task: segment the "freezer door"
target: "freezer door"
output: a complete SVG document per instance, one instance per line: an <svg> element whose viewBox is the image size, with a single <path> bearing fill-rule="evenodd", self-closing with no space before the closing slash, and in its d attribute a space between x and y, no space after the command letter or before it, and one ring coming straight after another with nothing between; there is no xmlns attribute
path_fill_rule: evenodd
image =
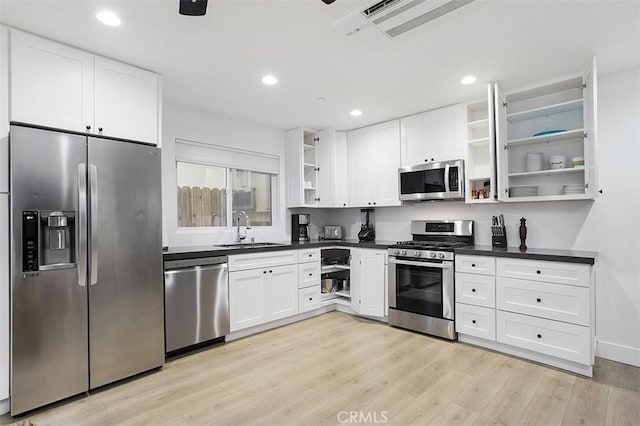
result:
<svg viewBox="0 0 640 426"><path fill-rule="evenodd" d="M78 273L84 269L82 259L86 251L86 244L81 246L81 240L86 231L79 225L86 209L84 186L85 179L86 137L12 125L10 130L11 204L11 411L13 415L86 391L88 387L87 292L84 283L86 276ZM74 227L69 233L67 244L74 247L73 262L55 264L55 258L46 267L44 253L50 247L43 239L47 237L42 218L51 211L64 211L74 218ZM23 212L37 212L31 216L38 228L33 235L40 234L37 240L39 259L34 266L25 268L30 256L23 238ZM51 250L54 257L65 250ZM30 268L34 271L22 272Z"/></svg>
<svg viewBox="0 0 640 426"><path fill-rule="evenodd" d="M160 366L164 363L164 326L161 224L161 165L160 150L154 147L120 141L96 138L88 138L88 172L90 213L89 238L89 328L90 389Z"/></svg>

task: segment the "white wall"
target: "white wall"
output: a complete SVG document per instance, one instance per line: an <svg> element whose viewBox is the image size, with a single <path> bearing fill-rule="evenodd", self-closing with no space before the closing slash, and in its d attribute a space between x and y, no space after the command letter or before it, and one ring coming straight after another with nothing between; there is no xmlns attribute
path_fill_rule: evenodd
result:
<svg viewBox="0 0 640 426"><path fill-rule="evenodd" d="M278 178L278 201L274 206L274 226L267 231L253 228L248 232L249 237L254 236L257 241L279 241L287 239L286 211L283 200L285 196L284 175L285 135L282 130L198 109L164 99L163 104L163 136L162 161L163 215L166 219L168 243L171 246L208 245L233 242L234 235L232 231L193 229L177 229L177 212L175 146L176 139L200 142L280 156L280 174Z"/></svg>
<svg viewBox="0 0 640 426"><path fill-rule="evenodd" d="M518 232L519 220L522 216L527 218L528 231L527 246L534 248L549 248L599 251L596 293L596 328L598 340L597 355L640 367L640 96L640 68L599 78L598 96L599 142L598 149L599 183L604 192L595 201L580 201L496 204L490 205L467 205L462 202L432 202L392 208L379 208L375 210L376 237L380 240L405 240L411 238L409 222L414 219L474 219L477 244L491 244L490 221L492 215L504 213L507 226L508 245L519 246ZM334 210L326 219L329 223L344 225L347 237L355 238L360 226L359 209Z"/></svg>

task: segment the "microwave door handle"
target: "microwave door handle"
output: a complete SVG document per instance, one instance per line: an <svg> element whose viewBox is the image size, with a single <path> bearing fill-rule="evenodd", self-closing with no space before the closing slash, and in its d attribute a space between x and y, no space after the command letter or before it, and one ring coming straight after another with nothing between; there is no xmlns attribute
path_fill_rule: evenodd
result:
<svg viewBox="0 0 640 426"><path fill-rule="evenodd" d="M445 193L450 194L450 186L449 177L450 165L448 164L446 165L445 166L445 174L444 178L445 186Z"/></svg>
<svg viewBox="0 0 640 426"><path fill-rule="evenodd" d="M434 268L445 269L453 269L453 263L435 263L418 261L400 260L390 258L389 263L401 265L414 266L418 266Z"/></svg>

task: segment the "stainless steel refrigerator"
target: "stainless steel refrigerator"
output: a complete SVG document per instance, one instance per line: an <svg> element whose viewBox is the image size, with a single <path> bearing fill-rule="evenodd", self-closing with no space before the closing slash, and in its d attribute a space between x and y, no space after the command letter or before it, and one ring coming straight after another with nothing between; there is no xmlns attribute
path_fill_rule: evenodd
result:
<svg viewBox="0 0 640 426"><path fill-rule="evenodd" d="M152 146L131 142L14 124L10 127L11 291L11 414L15 415L160 366L164 363L164 329L161 224L161 169L160 150Z"/></svg>

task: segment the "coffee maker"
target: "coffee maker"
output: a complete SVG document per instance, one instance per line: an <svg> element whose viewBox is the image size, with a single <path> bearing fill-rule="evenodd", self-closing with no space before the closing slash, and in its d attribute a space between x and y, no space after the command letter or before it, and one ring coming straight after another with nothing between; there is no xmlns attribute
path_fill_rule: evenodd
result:
<svg viewBox="0 0 640 426"><path fill-rule="evenodd" d="M374 209L366 208L368 209L361 209L361 223L362 221L361 229L358 234L359 241L371 241L375 240L375 230L373 224L373 213Z"/></svg>
<svg viewBox="0 0 640 426"><path fill-rule="evenodd" d="M309 235L310 235L309 231L310 215L308 214L292 214L292 229L291 234L292 242L309 241L310 239Z"/></svg>

